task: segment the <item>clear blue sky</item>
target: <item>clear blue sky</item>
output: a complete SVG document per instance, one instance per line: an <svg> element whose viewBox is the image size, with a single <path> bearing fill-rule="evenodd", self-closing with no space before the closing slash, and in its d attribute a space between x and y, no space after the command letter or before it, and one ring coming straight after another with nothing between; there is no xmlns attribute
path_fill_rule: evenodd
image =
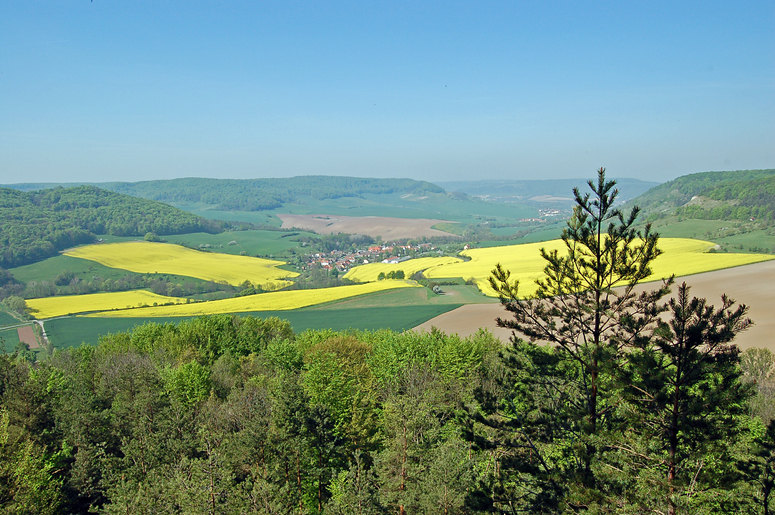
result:
<svg viewBox="0 0 775 515"><path fill-rule="evenodd" d="M612 176L664 181L690 172L775 167L775 1L511 2L336 1L200 1L78 0L56 1L1 0L0 5L0 182L144 180L187 176L245 178L320 174L448 180L591 177L597 167L606 166Z"/></svg>

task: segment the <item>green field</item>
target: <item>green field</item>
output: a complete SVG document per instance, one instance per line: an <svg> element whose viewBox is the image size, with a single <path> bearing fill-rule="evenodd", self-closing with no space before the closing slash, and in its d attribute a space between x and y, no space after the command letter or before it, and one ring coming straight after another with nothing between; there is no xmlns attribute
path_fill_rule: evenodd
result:
<svg viewBox="0 0 775 515"><path fill-rule="evenodd" d="M775 252L775 231L772 227L762 228L759 222L735 220L711 220L689 219L672 216L653 221L653 228L663 237L673 237L698 238L710 240L721 245L722 249L729 252Z"/></svg>
<svg viewBox="0 0 775 515"><path fill-rule="evenodd" d="M43 281L54 282L58 275L64 272L72 272L74 276L84 281L88 281L96 277L107 279L116 280L129 275L142 275L127 270L108 267L94 261L63 255L59 255L35 263L10 269L9 272L19 281L26 283L33 281ZM170 281L178 283L188 283L196 285L209 282L201 279L187 276L171 274L158 274ZM196 295L191 295L192 299L201 297Z"/></svg>
<svg viewBox="0 0 775 515"><path fill-rule="evenodd" d="M16 326L24 322L17 319L6 312L0 310L0 352L13 352L16 346L19 342L17 328L7 326Z"/></svg>
<svg viewBox="0 0 775 515"><path fill-rule="evenodd" d="M0 352L7 353L13 352L19 341L16 327L11 329L0 329Z"/></svg>
<svg viewBox="0 0 775 515"><path fill-rule="evenodd" d="M716 241L726 250L730 252L764 252L775 253L775 234L773 234L773 229L761 229L741 234L735 234L719 238Z"/></svg>
<svg viewBox="0 0 775 515"><path fill-rule="evenodd" d="M240 316L249 315L263 317L275 316L289 321L296 332L312 329L330 328L335 330L354 329L376 330L385 328L400 331L408 330L429 319L458 307L461 304L430 304L425 305L349 308L305 309L290 311L277 311L241 313ZM176 323L191 317L143 318L97 318L70 317L46 321L45 328L50 341L55 348L64 348L83 344L96 344L101 335L126 331L138 325L150 322L161 323ZM18 343L18 338L12 346Z"/></svg>
<svg viewBox="0 0 775 515"><path fill-rule="evenodd" d="M15 325L19 323L19 321L11 315L6 312L0 310L0 327L11 325Z"/></svg>
<svg viewBox="0 0 775 515"><path fill-rule="evenodd" d="M352 328L357 329L376 329L387 328L399 331L410 329L436 316L468 303L499 302L495 299L486 297L472 285L442 285L442 295L435 294L427 288L408 288L370 294L307 308L289 311L272 311L240 313L240 316L251 315L263 317L276 316L290 321L296 332L311 329L331 328L337 330ZM45 321L45 327L50 340L56 348L67 347L83 343L94 344L102 334L121 332L146 322L175 323L191 317L135 318L102 318L68 317ZM17 343L17 338L11 347Z"/></svg>
<svg viewBox="0 0 775 515"><path fill-rule="evenodd" d="M93 261L63 255L59 255L35 263L14 268L8 269L16 279L25 283L32 281L53 281L60 274L64 272L71 272L77 277L83 280L88 280L95 276L107 279L117 279L126 275L131 272L107 267Z"/></svg>
<svg viewBox="0 0 775 515"><path fill-rule="evenodd" d="M485 240L475 243L475 248L485 248L499 246L543 242L559 238L564 226L557 223L551 223L544 227L542 226L535 228L525 235L517 238L502 240Z"/></svg>
<svg viewBox="0 0 775 515"><path fill-rule="evenodd" d="M266 211L242 211L218 210L207 204L193 203L168 202L170 205L210 220L218 220L236 222L244 222L264 226L280 227L281 221L272 212Z"/></svg>
<svg viewBox="0 0 775 515"><path fill-rule="evenodd" d="M304 309L312 311L317 310L329 310L413 306L420 307L430 305L440 306L449 305L460 305L474 303L495 303L499 300L483 295L475 286L463 284L459 285L441 285L442 294L436 294L427 288L407 288L375 293L316 306Z"/></svg>
<svg viewBox="0 0 775 515"><path fill-rule="evenodd" d="M290 232L284 231L258 230L248 230L244 231L229 231L217 234L195 233L167 236L163 238L166 242L222 253L237 255L243 253L252 256L269 257L286 255L292 249L301 248L300 237L316 237L314 233L299 231Z"/></svg>

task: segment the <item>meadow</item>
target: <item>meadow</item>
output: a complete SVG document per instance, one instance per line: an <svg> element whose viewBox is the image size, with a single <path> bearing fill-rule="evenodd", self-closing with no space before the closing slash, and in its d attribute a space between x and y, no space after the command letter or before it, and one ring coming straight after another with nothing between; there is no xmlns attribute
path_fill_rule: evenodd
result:
<svg viewBox="0 0 775 515"><path fill-rule="evenodd" d="M316 237L314 233L302 231L292 232L268 230L245 230L243 231L229 231L215 234L205 233L193 233L165 236L167 242L193 248L201 247L214 249L220 253L270 257L286 255L291 251L301 247L299 237Z"/></svg>
<svg viewBox="0 0 775 515"><path fill-rule="evenodd" d="M82 280L86 280L94 276L98 276L107 279L118 279L127 274L129 271L107 267L96 262L63 255L58 255L38 262L9 269L13 276L20 281L26 283L33 281L47 281L54 282L59 275L68 272Z"/></svg>
<svg viewBox="0 0 775 515"><path fill-rule="evenodd" d="M296 277L297 273L279 269L285 262L259 258L202 252L173 244L137 241L131 242L89 245L66 250L65 255L93 261L112 268L118 268L140 273L167 273L188 276L211 281L228 283L236 286L248 281L265 289L278 289L288 284L287 278Z"/></svg>
<svg viewBox="0 0 775 515"><path fill-rule="evenodd" d="M409 330L427 320L459 307L461 304L429 304L400 306L330 308L326 309L306 308L289 311L264 311L239 313L238 316L278 317L288 321L296 333L311 329L329 328L336 331L349 329L360 330L370 330L387 329L398 331ZM178 323L182 320L194 317L169 317L105 318L76 316L59 318L46 321L45 326L50 342L57 349L85 344L96 345L100 338L111 333L128 331L137 326L149 323ZM18 342L14 328L6 340L6 347L10 352ZM0 330L0 338L5 333Z"/></svg>
<svg viewBox="0 0 775 515"><path fill-rule="evenodd" d="M398 331L409 330L430 319L469 303L498 303L495 299L483 296L476 287L469 285L444 285L442 294L436 294L425 288L402 288L387 290L351 297L298 309L282 311L277 310L246 312L238 314L263 317L276 316L289 321L296 332L312 329L329 328L336 330L355 329L373 330L386 328ZM78 345L82 343L96 344L101 335L129 330L135 326L150 322L160 323L177 322L190 317L98 317L68 316L46 320L45 325L49 339L56 348ZM16 329L9 330L5 346L11 350L17 344ZM0 338L5 334L0 329Z"/></svg>

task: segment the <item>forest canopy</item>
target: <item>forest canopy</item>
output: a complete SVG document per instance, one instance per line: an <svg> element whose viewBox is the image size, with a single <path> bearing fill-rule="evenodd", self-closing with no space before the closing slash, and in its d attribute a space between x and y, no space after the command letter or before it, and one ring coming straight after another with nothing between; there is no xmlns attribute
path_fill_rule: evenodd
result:
<svg viewBox="0 0 775 515"><path fill-rule="evenodd" d="M55 255L59 251L71 246L93 241L97 235L140 236L150 233L165 235L195 232L219 232L223 229L220 223L210 221L159 202L143 199L108 191L92 186L80 186L27 192L0 187L0 266L7 268L29 263Z"/></svg>

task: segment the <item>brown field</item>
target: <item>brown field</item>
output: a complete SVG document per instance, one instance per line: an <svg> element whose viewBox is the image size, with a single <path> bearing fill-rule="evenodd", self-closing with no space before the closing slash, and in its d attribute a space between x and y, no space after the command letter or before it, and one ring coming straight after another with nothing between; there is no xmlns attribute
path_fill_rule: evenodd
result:
<svg viewBox="0 0 775 515"><path fill-rule="evenodd" d="M719 306L721 295L725 293L735 301L749 305L749 317L753 320L754 325L738 335L735 341L741 348L762 347L775 351L775 264L775 260L722 270L698 274L675 280L678 285L684 281L693 288L689 291L692 296L703 297L715 306ZM508 313L498 304L469 304L434 318L416 327L415 330L427 331L434 326L447 333L457 333L464 337L474 333L481 327L487 329L504 341L509 339L511 332L496 326L494 320L498 316L507 317Z"/></svg>
<svg viewBox="0 0 775 515"><path fill-rule="evenodd" d="M373 237L379 236L386 241L403 238L414 238L439 236L443 237L456 236L450 233L431 228L433 225L441 223L455 223L443 220L427 219L410 219L372 216L354 217L335 215L311 215L277 214L283 223L281 227L285 229L296 228L307 230L320 234L334 234L339 233L367 235Z"/></svg>
<svg viewBox="0 0 775 515"><path fill-rule="evenodd" d="M28 326L19 327L17 330L18 337L20 342L27 344L30 349L34 349L39 348L39 343L37 339L32 326L28 324Z"/></svg>

